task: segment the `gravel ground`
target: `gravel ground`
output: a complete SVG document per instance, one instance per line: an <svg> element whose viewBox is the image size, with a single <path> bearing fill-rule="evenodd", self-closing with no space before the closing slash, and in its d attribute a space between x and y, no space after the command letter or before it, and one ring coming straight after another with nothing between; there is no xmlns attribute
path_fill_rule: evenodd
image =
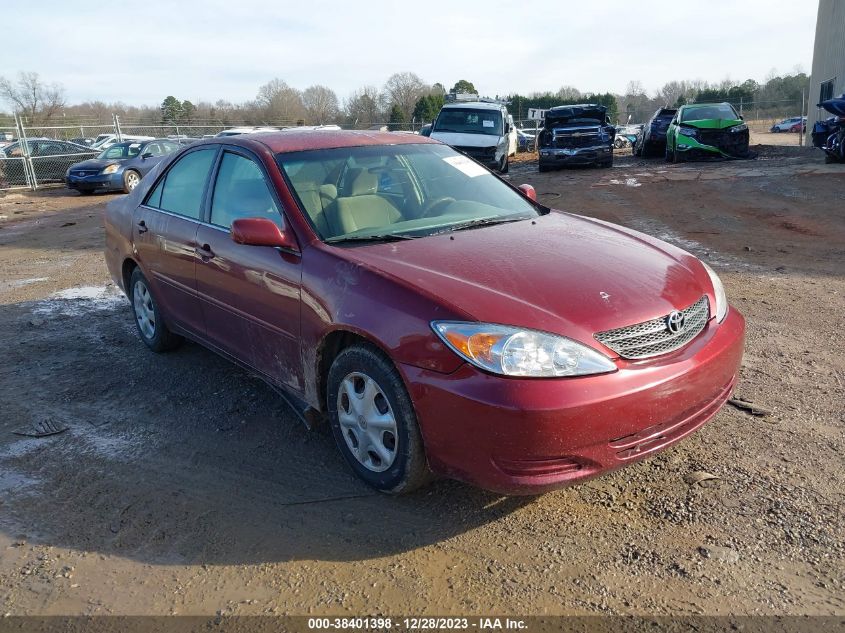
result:
<svg viewBox="0 0 845 633"><path fill-rule="evenodd" d="M673 165L619 155L614 169L576 169L540 174L529 155L512 163L510 180L534 184L541 200L552 206L625 224L678 244L711 262L722 274L731 301L748 319L747 352L736 394L772 412L761 418L728 406L697 434L654 458L582 485L532 498L504 498L446 480L403 499L378 496L356 481L343 465L327 431L307 431L268 387L210 352L190 343L171 355L153 356L135 337L126 300L110 285L102 258L102 212L110 196L82 198L62 190L0 196L0 523L0 613L17 614L539 614L845 614L843 522L845 363L839 349L845 304L845 218L841 215L845 166L824 165L820 154L798 148L761 146L757 161ZM42 439L23 438L12 432L40 422L69 427L64 433Z"/></svg>

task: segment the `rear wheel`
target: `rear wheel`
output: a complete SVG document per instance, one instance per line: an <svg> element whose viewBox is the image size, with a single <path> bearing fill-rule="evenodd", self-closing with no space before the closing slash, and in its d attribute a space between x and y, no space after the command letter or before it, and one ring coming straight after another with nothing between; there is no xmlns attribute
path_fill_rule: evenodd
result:
<svg viewBox="0 0 845 633"><path fill-rule="evenodd" d="M123 187L124 192L128 194L139 184L141 179L141 175L137 171L131 170L127 170L124 175L123 182L124 182Z"/></svg>
<svg viewBox="0 0 845 633"><path fill-rule="evenodd" d="M396 494L409 492L427 483L432 478L426 462L425 452L414 409L401 377L391 362L381 352L370 346L362 344L344 349L333 362L328 376L327 405L334 437L340 451L356 475L370 486L382 492Z"/></svg>
<svg viewBox="0 0 845 633"><path fill-rule="evenodd" d="M148 282L139 268L135 268L131 276L129 286L129 295L135 320L137 332L144 343L154 352L164 352L175 348L182 342L182 338L169 330L165 324L158 306L149 288Z"/></svg>

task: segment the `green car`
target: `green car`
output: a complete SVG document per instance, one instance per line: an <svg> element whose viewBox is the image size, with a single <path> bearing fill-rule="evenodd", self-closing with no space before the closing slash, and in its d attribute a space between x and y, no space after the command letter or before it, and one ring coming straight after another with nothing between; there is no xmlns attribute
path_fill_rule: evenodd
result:
<svg viewBox="0 0 845 633"><path fill-rule="evenodd" d="M731 104L727 103L681 105L667 130L666 161L679 162L688 158L744 158L748 156L749 148L749 131L747 126Z"/></svg>

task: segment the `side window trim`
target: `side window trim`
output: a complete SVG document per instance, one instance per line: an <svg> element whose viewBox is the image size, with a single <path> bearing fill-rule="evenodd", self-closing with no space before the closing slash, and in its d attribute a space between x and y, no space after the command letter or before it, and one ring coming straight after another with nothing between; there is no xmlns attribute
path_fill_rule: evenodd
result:
<svg viewBox="0 0 845 633"><path fill-rule="evenodd" d="M216 186L224 154L228 152L246 159L250 160L257 165L263 176L269 192L275 204L282 223L281 230L287 230L290 225L285 207L281 202L280 198L263 162L251 151L242 147L231 145L221 145L217 156L211 170L211 176L206 193L201 221L206 224L230 233L230 227L225 227L211 223L211 208L213 200L213 196Z"/></svg>
<svg viewBox="0 0 845 633"><path fill-rule="evenodd" d="M170 211L164 210L156 206L149 204L150 199L157 188L161 185L166 185L166 180L170 170L184 158L197 151L207 151L210 146L206 145L198 147L192 148L179 155L176 159L171 162L150 188L140 206L184 218L189 220L203 222L206 210L206 202L208 197L213 174L216 179L215 169L220 157L220 146L211 146L215 153L209 173L206 177L200 211L200 215L199 219Z"/></svg>

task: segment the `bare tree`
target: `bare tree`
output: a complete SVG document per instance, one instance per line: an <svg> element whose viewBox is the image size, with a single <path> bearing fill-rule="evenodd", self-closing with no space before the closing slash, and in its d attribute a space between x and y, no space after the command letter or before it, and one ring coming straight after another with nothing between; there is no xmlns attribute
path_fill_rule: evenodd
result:
<svg viewBox="0 0 845 633"><path fill-rule="evenodd" d="M306 89L302 94L302 101L309 119L311 123L322 124L334 121L339 111L339 106L338 99L334 91L327 87L322 85L315 85Z"/></svg>
<svg viewBox="0 0 845 633"><path fill-rule="evenodd" d="M374 124L381 122L384 117L380 104L384 100L375 86L364 86L353 92L346 101L344 108L348 117L351 122L359 127L368 127Z"/></svg>
<svg viewBox="0 0 845 633"><path fill-rule="evenodd" d="M265 123L292 122L297 123L305 119L305 108L303 104L301 92L289 86L282 80L276 78L260 87L256 99L257 105L261 110Z"/></svg>
<svg viewBox="0 0 845 633"><path fill-rule="evenodd" d="M415 74L411 72L395 73L386 81L383 92L386 103L387 109L394 105L398 106L402 113L405 121L411 121L415 105L419 98L428 93L429 87Z"/></svg>
<svg viewBox="0 0 845 633"><path fill-rule="evenodd" d="M13 82L4 77L0 77L0 97L11 105L13 109L33 123L45 124L60 111L65 104L64 88L59 84L45 84L40 79L38 73L32 72L19 72L17 83Z"/></svg>
<svg viewBox="0 0 845 633"><path fill-rule="evenodd" d="M576 88L572 86L566 85L561 87L558 91L556 95L559 98L563 100L567 100L571 101L579 99L582 97L582 93Z"/></svg>

